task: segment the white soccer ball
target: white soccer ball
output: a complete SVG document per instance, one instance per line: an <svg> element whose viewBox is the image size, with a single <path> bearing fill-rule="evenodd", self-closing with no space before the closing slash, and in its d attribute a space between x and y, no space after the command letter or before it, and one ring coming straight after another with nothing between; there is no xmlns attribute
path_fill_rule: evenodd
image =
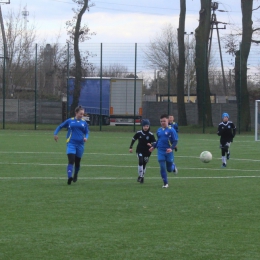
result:
<svg viewBox="0 0 260 260"><path fill-rule="evenodd" d="M212 159L212 154L208 151L203 151L200 155L200 160L205 163L209 163Z"/></svg>

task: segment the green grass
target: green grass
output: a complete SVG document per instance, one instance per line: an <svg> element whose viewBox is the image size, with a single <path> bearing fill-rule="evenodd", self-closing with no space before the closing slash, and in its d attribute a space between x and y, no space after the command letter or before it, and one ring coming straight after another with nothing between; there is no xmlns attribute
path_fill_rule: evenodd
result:
<svg viewBox="0 0 260 260"><path fill-rule="evenodd" d="M57 124L53 125L54 124L37 124L35 127L35 124L12 123L11 123L5 123L5 125L1 124L0 128L0 132L2 129L7 130L36 130L47 130L54 131L54 130L57 126ZM139 124L134 127L134 125L128 126L114 126L106 125L98 126L94 126L90 125L89 127L91 131L101 132L134 132L140 129L140 128ZM201 126L195 125L191 125L187 126L179 126L181 133L190 134L216 134L217 129L215 128L217 127L205 127L204 130ZM253 135L255 131L249 131L245 132L241 132L241 134L248 135ZM155 133L159 126L151 126L151 130Z"/></svg>
<svg viewBox="0 0 260 260"><path fill-rule="evenodd" d="M134 260L140 259L175 260L244 260L259 259L260 226L259 221L260 174L259 143L254 141L254 137L247 135L237 135L231 146L231 158L226 169L221 168L219 136L210 134L181 134L175 159L179 172L177 176L169 175L169 188L163 190L155 151L150 159L144 185L137 183L137 159L135 154L129 154L128 149L133 133L125 132L91 132L85 150L78 182L67 185L66 169L67 159L65 153L65 131L61 131L58 144L53 139L53 131L19 131L1 130L0 135L0 185L1 197L0 226L0 259L49 259L60 260L69 259ZM213 153L213 160L208 164L201 163L198 156L204 149Z"/></svg>

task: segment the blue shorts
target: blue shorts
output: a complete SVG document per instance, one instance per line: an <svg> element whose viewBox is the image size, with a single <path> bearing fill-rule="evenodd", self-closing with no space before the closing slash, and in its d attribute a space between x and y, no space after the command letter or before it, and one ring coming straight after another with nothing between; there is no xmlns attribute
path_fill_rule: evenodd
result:
<svg viewBox="0 0 260 260"><path fill-rule="evenodd" d="M67 143L67 154L75 154L77 157L82 158L84 151L84 144L75 144Z"/></svg>
<svg viewBox="0 0 260 260"><path fill-rule="evenodd" d="M167 153L165 152L167 151L157 150L157 155L158 161L160 161L173 162L173 152Z"/></svg>

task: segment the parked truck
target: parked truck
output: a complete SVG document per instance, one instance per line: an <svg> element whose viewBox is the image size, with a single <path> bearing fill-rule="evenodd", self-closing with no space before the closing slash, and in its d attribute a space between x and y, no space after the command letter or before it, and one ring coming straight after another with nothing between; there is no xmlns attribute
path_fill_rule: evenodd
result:
<svg viewBox="0 0 260 260"><path fill-rule="evenodd" d="M79 105L83 106L86 114L86 118L88 118L91 125L98 125L100 116L102 117L102 124L109 125L129 125L134 124L134 119L136 124L140 124L142 116L142 91L143 81L142 79L124 78L110 78L106 77L101 80L98 78L87 77L89 78L82 78L81 85L81 91L79 101ZM69 107L72 103L73 97L73 91L75 82L75 78L69 78Z"/></svg>

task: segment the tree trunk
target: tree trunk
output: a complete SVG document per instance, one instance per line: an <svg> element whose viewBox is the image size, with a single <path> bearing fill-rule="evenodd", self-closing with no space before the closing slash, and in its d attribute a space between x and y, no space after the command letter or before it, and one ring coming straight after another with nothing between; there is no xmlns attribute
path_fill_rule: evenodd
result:
<svg viewBox="0 0 260 260"><path fill-rule="evenodd" d="M84 0L84 4L77 17L74 36L74 52L76 68L75 75L75 83L73 95L73 101L70 108L70 116L74 116L75 112L74 113L75 109L79 104L79 100L81 89L82 67L81 60L81 58L79 48L80 27L81 25L82 16L83 16L88 7L88 0Z"/></svg>
<svg viewBox="0 0 260 260"><path fill-rule="evenodd" d="M184 89L185 69L185 55L184 34L185 27L186 7L186 0L180 0L180 15L179 20L178 37L178 41L179 61L177 79L177 97L178 117L178 121L179 125L185 126L187 125L187 121L185 105L184 100Z"/></svg>
<svg viewBox="0 0 260 260"><path fill-rule="evenodd" d="M208 75L207 56L208 58L208 44L210 29L211 7L211 0L201 0L201 5L199 25L195 31L196 47L195 49L196 53L195 64L196 68L197 88L197 93L198 115L199 125L204 126L213 126L212 120L211 105L209 84Z"/></svg>
<svg viewBox="0 0 260 260"><path fill-rule="evenodd" d="M253 0L241 0L242 20L242 41L240 47L240 51L236 52L235 72L236 86L236 91L238 114L238 122L239 130L244 131L251 131L250 107L249 100L249 95L247 87L247 62L251 46L252 32L253 32L252 23L253 25L252 18Z"/></svg>

